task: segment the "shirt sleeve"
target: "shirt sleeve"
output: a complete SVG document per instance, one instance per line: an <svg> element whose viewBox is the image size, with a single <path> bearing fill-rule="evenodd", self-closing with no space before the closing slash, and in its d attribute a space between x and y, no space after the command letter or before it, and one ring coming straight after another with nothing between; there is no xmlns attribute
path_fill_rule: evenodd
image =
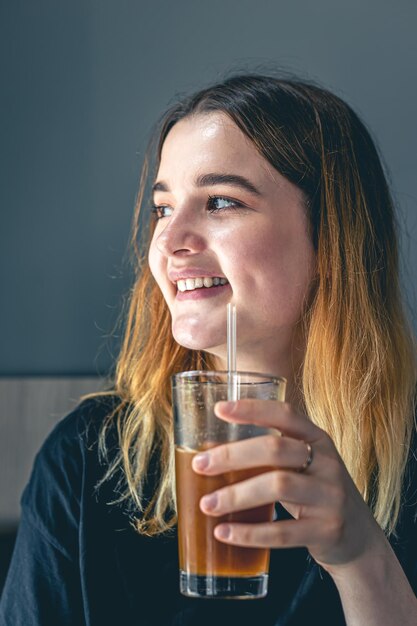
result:
<svg viewBox="0 0 417 626"><path fill-rule="evenodd" d="M79 525L83 459L78 431L78 421L75 414L70 414L56 426L45 442L36 457L29 482L24 491L21 500L21 517L15 547L0 604L0 626L60 626L85 624L79 570L78 529Z"/></svg>

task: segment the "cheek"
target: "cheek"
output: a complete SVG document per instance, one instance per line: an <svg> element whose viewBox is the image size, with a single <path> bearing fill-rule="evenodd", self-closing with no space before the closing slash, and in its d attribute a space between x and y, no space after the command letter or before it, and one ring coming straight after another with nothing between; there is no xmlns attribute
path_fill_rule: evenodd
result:
<svg viewBox="0 0 417 626"><path fill-rule="evenodd" d="M156 245L155 239L152 239L149 247L148 258L148 262L150 270L155 279L159 285L161 273L162 267L162 257L158 251Z"/></svg>
<svg viewBox="0 0 417 626"><path fill-rule="evenodd" d="M166 261L163 256L159 252L155 244L151 242L149 249L148 256L148 263L150 271L154 278L162 293L165 300L169 304L170 299L170 295L169 288L167 283L166 270Z"/></svg>
<svg viewBox="0 0 417 626"><path fill-rule="evenodd" d="M288 260L288 244L280 233L266 232L263 228L262 232L254 230L242 233L232 241L224 240L223 247L230 273L241 283L249 283L262 284L275 278L284 265Z"/></svg>
<svg viewBox="0 0 417 626"><path fill-rule="evenodd" d="M243 298L245 307L253 308L254 302L261 318L268 317L279 308L281 315L290 320L296 319L300 311L304 298L308 293L314 271L314 253L311 242L299 232L295 237L281 231L256 233L256 236L240 238L238 246L228 248L234 252L228 255L229 274L231 282Z"/></svg>

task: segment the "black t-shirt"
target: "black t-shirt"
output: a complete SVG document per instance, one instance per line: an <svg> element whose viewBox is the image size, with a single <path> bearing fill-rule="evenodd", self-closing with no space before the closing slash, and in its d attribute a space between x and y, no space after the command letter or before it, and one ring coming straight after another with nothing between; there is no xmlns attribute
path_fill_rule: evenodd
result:
<svg viewBox="0 0 417 626"><path fill-rule="evenodd" d="M272 549L271 554L269 592L264 599L243 601L187 598L179 593L177 540L175 529L171 534L150 538L139 535L134 529L126 505L108 505L117 495L117 477L107 482L97 491L94 487L106 468L98 460L97 431L104 417L112 408L114 397L85 400L55 427L37 455L30 480L22 496L22 513L14 553L0 604L0 626L120 626L203 625L310 626L314 624L340 626L345 623L338 593L331 577L310 558L306 549ZM413 588L417 593L417 464L414 455L410 457L397 539L392 544ZM114 427L109 434L108 444L116 451L117 439ZM290 517L281 506L276 505L278 519ZM146 489L151 493L153 486L151 471Z"/></svg>

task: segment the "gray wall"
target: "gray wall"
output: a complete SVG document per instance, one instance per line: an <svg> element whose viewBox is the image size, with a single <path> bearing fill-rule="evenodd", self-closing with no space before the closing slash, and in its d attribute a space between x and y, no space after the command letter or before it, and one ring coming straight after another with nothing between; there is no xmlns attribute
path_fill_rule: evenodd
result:
<svg viewBox="0 0 417 626"><path fill-rule="evenodd" d="M2 289L0 375L94 375L108 369L115 346L108 339L130 280L124 260L140 166L149 129L176 94L195 89L223 75L225 70L255 67L273 62L323 83L351 103L370 126L379 143L389 169L404 224L404 257L409 269L406 282L410 299L417 272L417 231L415 178L417 134L416 115L417 4L410 0L299 1L235 0L180 1L88 0L3 0L0 5L1 123L0 179L1 241L0 285Z"/></svg>

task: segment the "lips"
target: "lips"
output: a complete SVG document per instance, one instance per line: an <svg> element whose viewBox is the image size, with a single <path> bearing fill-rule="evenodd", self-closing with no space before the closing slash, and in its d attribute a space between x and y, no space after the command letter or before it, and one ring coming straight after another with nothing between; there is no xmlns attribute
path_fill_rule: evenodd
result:
<svg viewBox="0 0 417 626"><path fill-rule="evenodd" d="M207 268L199 267L186 267L182 268L171 268L168 272L168 277L171 282L175 284L181 280L193 279L202 278L226 278L219 270L211 270Z"/></svg>
<svg viewBox="0 0 417 626"><path fill-rule="evenodd" d="M230 285L228 282L222 285L213 286L209 288L198 288L191 290L181 291L177 291L176 296L176 301L189 300L200 300L212 298L223 295L223 294L230 293Z"/></svg>
<svg viewBox="0 0 417 626"><path fill-rule="evenodd" d="M190 278L179 280L177 282L177 287L178 291L182 292L189 291L196 289L202 289L211 288L214 286L223 285L228 283L227 279L222 277L199 277L195 278Z"/></svg>
<svg viewBox="0 0 417 626"><path fill-rule="evenodd" d="M171 267L168 271L168 276L170 280L176 287L176 299L180 301L183 300L197 300L209 298L222 294L229 290L230 286L225 276L217 269L210 269L199 266L192 267Z"/></svg>

